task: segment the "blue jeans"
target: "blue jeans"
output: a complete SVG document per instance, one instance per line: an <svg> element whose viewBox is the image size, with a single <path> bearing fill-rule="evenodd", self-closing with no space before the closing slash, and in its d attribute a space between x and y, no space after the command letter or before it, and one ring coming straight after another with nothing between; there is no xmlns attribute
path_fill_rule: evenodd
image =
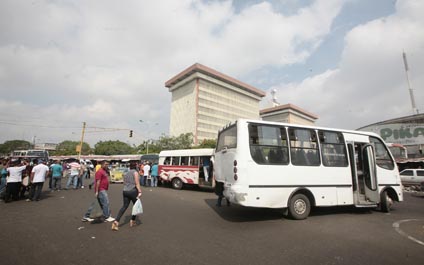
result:
<svg viewBox="0 0 424 265"><path fill-rule="evenodd" d="M51 189L54 190L61 190L62 186L61 188L61 176L57 177L52 177L52 185Z"/></svg>
<svg viewBox="0 0 424 265"><path fill-rule="evenodd" d="M110 212L108 195L106 191L105 190L101 190L103 191L100 191L97 198L102 209L104 218L109 218L110 216ZM93 202L89 207L87 211L84 215L84 217L90 217L90 215L93 209L95 204Z"/></svg>
<svg viewBox="0 0 424 265"><path fill-rule="evenodd" d="M0 184L0 192L6 185L6 178L1 177Z"/></svg>
<svg viewBox="0 0 424 265"><path fill-rule="evenodd" d="M104 217L106 218L110 217L111 213L110 212L110 208L108 195L106 190L101 190L103 191L99 191L98 196L99 202L102 208Z"/></svg>
<svg viewBox="0 0 424 265"><path fill-rule="evenodd" d="M140 175L140 185L143 186L144 186L144 176Z"/></svg>
<svg viewBox="0 0 424 265"><path fill-rule="evenodd" d="M70 175L67 182L66 187L66 189L69 189L69 187L71 184L71 182L75 190L77 188L78 180L78 175Z"/></svg>
<svg viewBox="0 0 424 265"><path fill-rule="evenodd" d="M152 174L151 179L152 177L151 183L152 181L151 186L152 187L157 187L157 185L158 181L157 176L153 176Z"/></svg>

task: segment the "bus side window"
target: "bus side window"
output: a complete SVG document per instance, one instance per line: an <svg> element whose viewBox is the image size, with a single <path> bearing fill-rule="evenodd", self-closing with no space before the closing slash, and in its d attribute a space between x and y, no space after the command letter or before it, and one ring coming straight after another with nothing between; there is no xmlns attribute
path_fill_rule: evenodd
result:
<svg viewBox="0 0 424 265"><path fill-rule="evenodd" d="M166 157L164 161L164 165L170 165L171 158L170 157Z"/></svg>
<svg viewBox="0 0 424 265"><path fill-rule="evenodd" d="M316 133L314 130L301 128L289 128L290 149L292 161L292 164L298 166L320 166L320 161L318 149Z"/></svg>
<svg viewBox="0 0 424 265"><path fill-rule="evenodd" d="M199 157L190 157L190 165L193 166L199 166Z"/></svg>
<svg viewBox="0 0 424 265"><path fill-rule="evenodd" d="M172 165L179 165L179 163L180 157L172 157Z"/></svg>
<svg viewBox="0 0 424 265"><path fill-rule="evenodd" d="M286 132L284 127L273 126L263 125L249 124L249 141L251 157L256 163L261 164L288 165L288 152L287 139Z"/></svg>
<svg viewBox="0 0 424 265"><path fill-rule="evenodd" d="M187 156L183 157L181 157L180 165L189 165L189 157Z"/></svg>
<svg viewBox="0 0 424 265"><path fill-rule="evenodd" d="M321 148L323 164L324 166L333 167L343 167L348 166L347 153L343 135L342 133L338 132L319 131L319 136Z"/></svg>
<svg viewBox="0 0 424 265"><path fill-rule="evenodd" d="M260 146L251 146L251 149L252 157L256 163L263 164L267 163L266 162Z"/></svg>

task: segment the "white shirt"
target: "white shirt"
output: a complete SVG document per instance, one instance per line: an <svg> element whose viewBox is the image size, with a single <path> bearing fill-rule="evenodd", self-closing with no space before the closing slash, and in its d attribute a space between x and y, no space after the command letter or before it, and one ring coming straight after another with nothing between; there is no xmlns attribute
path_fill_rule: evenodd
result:
<svg viewBox="0 0 424 265"><path fill-rule="evenodd" d="M33 167L32 172L34 175L32 182L35 183L44 182L48 171L49 171L49 169L46 165L42 164L38 164L38 165Z"/></svg>
<svg viewBox="0 0 424 265"><path fill-rule="evenodd" d="M150 166L146 164L146 166L145 164L143 168L144 174L142 175L146 176L149 176L150 174Z"/></svg>
<svg viewBox="0 0 424 265"><path fill-rule="evenodd" d="M7 179L7 183L21 182L22 180L22 170L23 172L26 168L25 164L24 166L16 167L11 167L7 168L8 173L9 171L9 176Z"/></svg>

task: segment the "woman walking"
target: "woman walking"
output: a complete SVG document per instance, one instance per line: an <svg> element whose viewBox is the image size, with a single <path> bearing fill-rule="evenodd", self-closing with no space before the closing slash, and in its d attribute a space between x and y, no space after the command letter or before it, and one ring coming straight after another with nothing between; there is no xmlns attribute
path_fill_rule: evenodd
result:
<svg viewBox="0 0 424 265"><path fill-rule="evenodd" d="M112 225L112 230L118 231L119 227L119 222L122 216L127 209L131 200L134 205L138 198L140 198L142 193L140 184L139 179L139 174L136 168L136 163L130 163L130 170L124 175L123 180L124 185L123 192L123 205L120 210L115 220ZM136 216L132 215L130 222L130 227L136 226Z"/></svg>

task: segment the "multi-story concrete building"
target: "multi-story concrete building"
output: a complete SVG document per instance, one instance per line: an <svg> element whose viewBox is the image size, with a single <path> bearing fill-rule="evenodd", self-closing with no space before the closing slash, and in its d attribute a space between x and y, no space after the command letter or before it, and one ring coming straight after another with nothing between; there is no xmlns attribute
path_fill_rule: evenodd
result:
<svg viewBox="0 0 424 265"><path fill-rule="evenodd" d="M193 133L194 137L194 143L198 144L204 139L216 139L218 130L227 124L234 121L239 118L255 119L259 119L259 102L265 96L265 92L203 65L196 63L170 79L164 84L172 94L170 122L170 136L177 136L183 133Z"/></svg>
<svg viewBox="0 0 424 265"><path fill-rule="evenodd" d="M284 105L279 105L269 108L261 110L260 113L261 118L266 121L281 122L297 124L304 125L314 125L318 117L315 115L295 105L291 104L286 104Z"/></svg>

